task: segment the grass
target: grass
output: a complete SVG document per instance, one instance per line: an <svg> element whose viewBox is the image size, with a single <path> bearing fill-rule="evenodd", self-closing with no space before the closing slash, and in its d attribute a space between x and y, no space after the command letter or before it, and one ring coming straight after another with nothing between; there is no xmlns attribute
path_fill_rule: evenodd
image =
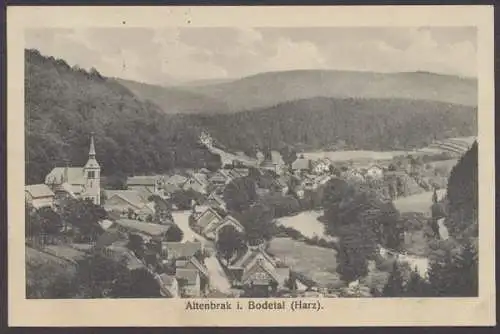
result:
<svg viewBox="0 0 500 334"><path fill-rule="evenodd" d="M302 242L297 241L287 238L275 238L270 242L269 252L289 266L292 270L307 277L323 287L337 287L343 284L336 272L336 251L332 249L324 248L316 246L307 245Z"/></svg>
<svg viewBox="0 0 500 334"><path fill-rule="evenodd" d="M365 160L392 160L395 156L404 155L407 153L404 151L381 151L383 152L376 151L354 150L349 151L321 151L307 152L301 153L307 158L311 159L328 158L333 161Z"/></svg>
<svg viewBox="0 0 500 334"><path fill-rule="evenodd" d="M433 191L421 193L397 199L393 202L397 210L399 210L401 213L414 212L422 213L427 215L431 213L432 199ZM437 191L438 199L442 199L446 193L446 189L441 189Z"/></svg>
<svg viewBox="0 0 500 334"><path fill-rule="evenodd" d="M305 211L293 216L284 217L277 219L277 224L287 227L292 228L298 231L303 235L308 238L313 238L314 236L328 240L333 239L325 233L324 225L317 219L323 215L322 211Z"/></svg>

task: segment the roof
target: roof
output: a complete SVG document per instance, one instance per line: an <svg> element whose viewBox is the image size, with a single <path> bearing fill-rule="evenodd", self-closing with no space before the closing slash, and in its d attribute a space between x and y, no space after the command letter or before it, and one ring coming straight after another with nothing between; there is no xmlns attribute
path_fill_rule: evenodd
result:
<svg viewBox="0 0 500 334"><path fill-rule="evenodd" d="M292 164L292 169L297 170L305 170L310 168L310 160L308 159L302 158L298 158L300 159L296 159Z"/></svg>
<svg viewBox="0 0 500 334"><path fill-rule="evenodd" d="M158 236L163 234L167 232L171 225L163 225L150 223L142 222L136 220L126 219L120 219L116 221L117 225L124 227L132 231L137 232L143 233L152 236Z"/></svg>
<svg viewBox="0 0 500 334"><path fill-rule="evenodd" d="M127 185L155 185L158 179L158 177L154 176L133 176L127 178Z"/></svg>
<svg viewBox="0 0 500 334"><path fill-rule="evenodd" d="M210 229L210 230L214 230L227 223L230 222L236 225L242 230L244 230L244 228L238 220L233 217L229 215L217 224L214 224Z"/></svg>
<svg viewBox="0 0 500 334"><path fill-rule="evenodd" d="M272 150L274 151L271 151L271 160L273 164L281 165L285 163L284 162L282 157L280 153L281 152L276 151Z"/></svg>
<svg viewBox="0 0 500 334"><path fill-rule="evenodd" d="M186 280L186 281L188 285L194 285L197 283L197 279L199 275L198 271L194 269L183 269L181 268L176 270L176 277L178 280L181 279Z"/></svg>
<svg viewBox="0 0 500 334"><path fill-rule="evenodd" d="M96 242L94 247L97 249L101 249L105 247L107 247L111 245L117 241L122 239L121 235L117 230L113 229L109 229L99 236Z"/></svg>
<svg viewBox="0 0 500 334"><path fill-rule="evenodd" d="M162 248L167 250L168 257L179 258L188 258L194 256L196 252L202 249L202 244L199 242L188 242L181 243L183 242L162 242Z"/></svg>
<svg viewBox="0 0 500 334"><path fill-rule="evenodd" d="M214 215L221 222L222 218L216 211L211 208L206 209L201 215L196 218L196 225L202 228L203 229L207 227L210 223L212 221L211 219Z"/></svg>
<svg viewBox="0 0 500 334"><path fill-rule="evenodd" d="M47 197L51 197L55 196L54 192L45 184L35 184L33 185L29 185L25 186L25 191L29 193L33 198Z"/></svg>
<svg viewBox="0 0 500 334"><path fill-rule="evenodd" d="M64 182L65 169L67 169L67 174L68 178L67 182L72 185L85 185L84 171L84 167L54 167L50 173L46 176L45 181L46 184L59 184Z"/></svg>
<svg viewBox="0 0 500 334"><path fill-rule="evenodd" d="M259 247L255 248L249 248L245 254L235 262L232 266L235 267L245 268L251 261L255 259L258 254L262 254L268 261L274 264L275 262L266 252Z"/></svg>
<svg viewBox="0 0 500 334"><path fill-rule="evenodd" d="M160 283L166 286L170 286L174 285L176 280L175 276L163 273L158 276Z"/></svg>
<svg viewBox="0 0 500 334"><path fill-rule="evenodd" d="M188 179L184 176L178 174L174 174L165 180L165 183L170 184L180 185L184 184L187 180Z"/></svg>
<svg viewBox="0 0 500 334"><path fill-rule="evenodd" d="M178 260L176 261L175 265L177 269L181 268L185 269L186 266L190 263L194 265L198 270L200 272L205 276L208 277L209 275L208 271L205 265L200 262L197 258L193 256L188 259Z"/></svg>
<svg viewBox="0 0 500 334"><path fill-rule="evenodd" d="M269 262L263 261L256 261L251 267L244 271L242 278L242 282L245 282L251 275L253 273L260 268L262 269L272 277L276 282L280 282L281 280L277 273L275 269ZM261 282L264 283L268 283L266 282ZM257 283L259 282L255 282L253 283Z"/></svg>
<svg viewBox="0 0 500 334"><path fill-rule="evenodd" d="M147 199L142 196L139 191L133 190L106 190L105 193L107 198L106 202L107 201L112 198L112 197L117 196L121 198L132 205L138 208L142 208L144 205L148 203Z"/></svg>

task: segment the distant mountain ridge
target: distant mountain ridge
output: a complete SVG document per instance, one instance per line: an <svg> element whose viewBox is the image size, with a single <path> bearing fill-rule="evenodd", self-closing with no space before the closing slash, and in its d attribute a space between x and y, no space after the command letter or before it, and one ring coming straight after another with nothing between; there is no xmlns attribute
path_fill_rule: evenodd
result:
<svg viewBox="0 0 500 334"><path fill-rule="evenodd" d="M449 75L421 72L383 73L329 70L294 70L292 71L270 72L257 74L239 79L216 83L209 82L203 85L203 81L190 85L162 87L150 85L137 89L132 82L121 82L127 87L132 90L140 97L149 100L157 105L167 113L231 113L269 107L288 101L320 97L333 98L359 98L364 99L371 98L423 100L442 102L468 106L477 106L477 80L473 78L465 78ZM195 107L185 107L190 105L190 96L197 102Z"/></svg>

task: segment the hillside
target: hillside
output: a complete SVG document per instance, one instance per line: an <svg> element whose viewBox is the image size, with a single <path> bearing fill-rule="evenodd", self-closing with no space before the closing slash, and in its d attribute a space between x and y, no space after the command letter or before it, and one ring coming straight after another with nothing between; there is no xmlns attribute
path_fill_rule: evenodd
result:
<svg viewBox="0 0 500 334"><path fill-rule="evenodd" d="M298 70L296 71L274 72L263 73L233 81L214 84L181 87L184 90L188 90L226 103L231 111L239 111L272 106L286 101L311 98L320 96L325 97L350 98L388 98L422 100L429 100L471 106L477 106L477 80L422 72L385 74L381 73L339 71L325 70Z"/></svg>
<svg viewBox="0 0 500 334"><path fill-rule="evenodd" d="M476 108L439 102L398 99L357 99L313 98L279 104L273 107L226 115L189 116L192 123L204 128L220 143L235 150L250 152L257 146L262 149L279 149L285 146L291 146L298 150L317 150L333 148L341 142L345 149L368 150L393 150L423 147L436 140L452 137L471 136L477 133L477 115Z"/></svg>
<svg viewBox="0 0 500 334"><path fill-rule="evenodd" d="M103 174L118 173L132 174L137 173L159 172L176 167L195 167L217 163L218 158L199 146L197 142L199 132L188 124L183 117L166 115L155 105L140 100L129 90L115 81L104 78L94 69L88 72L75 67L71 68L62 60L42 56L37 50L25 50L25 75L26 179L27 183L42 182L46 174L56 165L64 165L65 161L74 166L83 166L88 158L89 136L92 130L95 134L97 157L103 169Z"/></svg>
<svg viewBox="0 0 500 334"><path fill-rule="evenodd" d="M229 112L228 106L222 101L194 92L174 87L166 87L158 86L121 79L114 79L120 84L127 88L144 102L150 101L160 107L165 113L172 114L210 113L225 113Z"/></svg>

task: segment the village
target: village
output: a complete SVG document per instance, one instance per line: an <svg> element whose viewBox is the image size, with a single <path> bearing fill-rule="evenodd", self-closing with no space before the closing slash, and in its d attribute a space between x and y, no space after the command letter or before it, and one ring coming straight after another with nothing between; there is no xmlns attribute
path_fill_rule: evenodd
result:
<svg viewBox="0 0 500 334"><path fill-rule="evenodd" d="M204 168L165 175L137 175L127 177L125 189L109 189L102 186L101 167L98 162L93 135L91 135L88 163L83 167L56 166L46 177L44 184L27 185L25 189L28 214L44 208L63 213L63 204L69 200L90 202L104 210L98 222L101 232L90 241L84 242L66 238L54 238L41 242L28 231L27 247L74 263L89 254L97 253L117 261L124 261L130 270L145 269L154 277L162 296L168 298L265 297L282 296L287 297L310 296L338 297L342 294L339 289L314 279L314 275L273 250L270 244L290 239L290 230L299 235L295 241L312 245L329 247L336 242L321 231L307 234L309 222L302 215L321 212L323 192L326 184L334 178L353 183L390 185L379 187L381 198L392 201L410 196L429 193L436 204L444 195L435 170L426 173L423 165L390 161L338 164L327 158L309 159L300 154L288 166L277 150L266 154L259 152L255 158L228 153L216 147L210 135L203 133L200 137L201 144L222 158L222 168L215 170ZM263 237L259 231L249 231L228 206L228 188L244 191L235 187L235 180L240 180L252 177L256 180L255 195L269 201L293 198L299 206L282 205L280 213L276 207L273 220L279 228L271 237ZM426 257L379 247L383 257L398 256L425 274L427 263ZM361 287L357 280L343 289L348 292ZM288 226L285 221L300 216L304 221ZM68 220L62 224L65 231L77 228ZM443 215L437 216L424 215L424 219L443 219ZM441 224L441 238L446 238L444 228ZM405 240L413 237L404 231ZM248 203L247 207L250 211L254 204Z"/></svg>

